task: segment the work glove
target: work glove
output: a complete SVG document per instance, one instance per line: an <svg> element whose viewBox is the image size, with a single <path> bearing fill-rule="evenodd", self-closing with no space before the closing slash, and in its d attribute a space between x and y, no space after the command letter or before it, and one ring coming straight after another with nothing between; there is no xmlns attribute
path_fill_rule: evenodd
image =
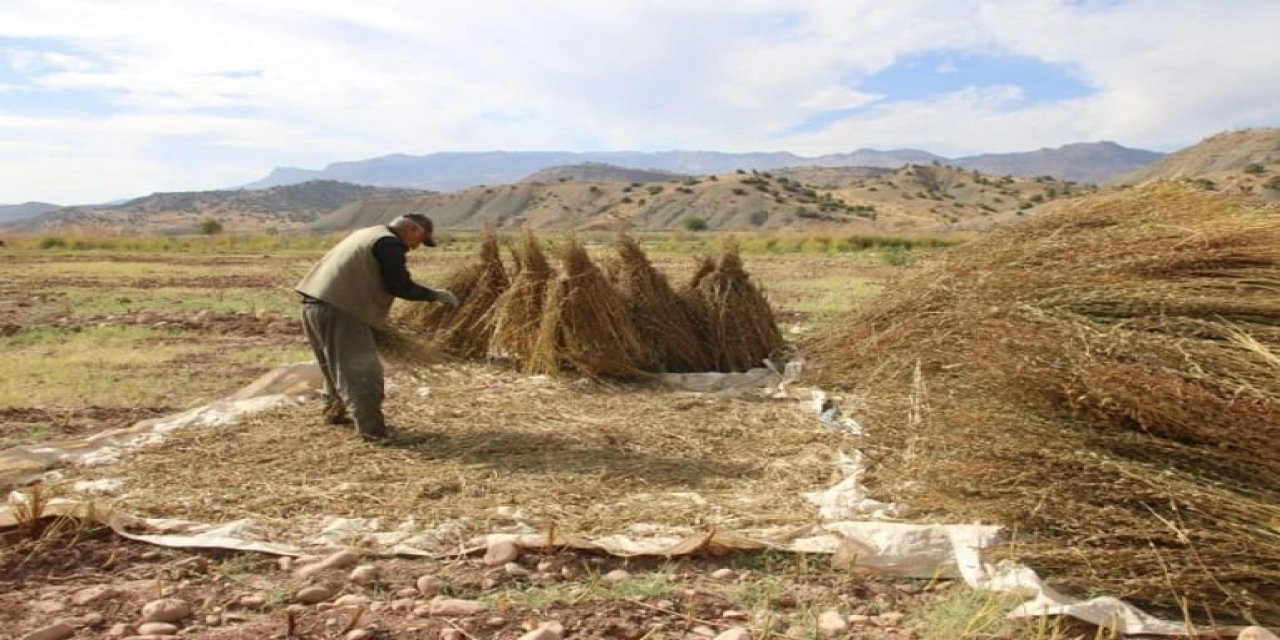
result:
<svg viewBox="0 0 1280 640"><path fill-rule="evenodd" d="M446 289L435 290L435 300L444 304L446 304L452 309L456 309L459 303L458 299L453 293Z"/></svg>

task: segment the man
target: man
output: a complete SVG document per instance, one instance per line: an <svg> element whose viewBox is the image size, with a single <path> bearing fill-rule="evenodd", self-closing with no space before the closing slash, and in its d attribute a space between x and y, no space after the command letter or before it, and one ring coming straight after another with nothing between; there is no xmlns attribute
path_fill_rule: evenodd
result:
<svg viewBox="0 0 1280 640"><path fill-rule="evenodd" d="M361 436L368 440L381 440L388 436L381 408L384 396L383 375L374 340L374 328L384 328L393 298L440 302L456 308L459 300L448 290L423 287L413 281L406 267L406 252L421 245L435 247L432 221L422 214L410 213L397 218L387 225L356 230L330 250L294 288L302 295L303 327L325 379L325 420L331 424L348 424L353 421Z"/></svg>

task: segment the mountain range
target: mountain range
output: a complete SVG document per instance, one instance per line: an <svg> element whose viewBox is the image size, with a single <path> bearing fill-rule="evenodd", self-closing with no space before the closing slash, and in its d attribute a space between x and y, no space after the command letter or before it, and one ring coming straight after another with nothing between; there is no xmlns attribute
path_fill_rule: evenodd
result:
<svg viewBox="0 0 1280 640"><path fill-rule="evenodd" d="M739 169L765 171L796 167L863 167L898 168L908 164L939 163L988 173L1021 177L1047 176L1072 182L1099 183L1157 160L1164 154L1125 147L1113 142L1075 143L1061 147L1022 153L987 154L950 158L915 149L876 150L860 149L852 152L806 157L787 152L755 153L734 153L698 151L638 152L444 152L421 155L393 154L360 161L335 162L320 170L277 168L267 176L244 187L255 189L323 179L370 185L448 191L516 182L534 173L557 166L597 164L633 169L691 175L710 175L728 173Z"/></svg>

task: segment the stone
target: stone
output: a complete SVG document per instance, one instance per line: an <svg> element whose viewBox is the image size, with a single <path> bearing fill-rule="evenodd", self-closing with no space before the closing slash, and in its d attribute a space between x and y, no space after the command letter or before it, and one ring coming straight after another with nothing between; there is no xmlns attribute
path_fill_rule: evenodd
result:
<svg viewBox="0 0 1280 640"><path fill-rule="evenodd" d="M530 574L529 570L522 566L516 562L507 562L503 567L503 571L508 575L514 577L525 577Z"/></svg>
<svg viewBox="0 0 1280 640"><path fill-rule="evenodd" d="M397 589L394 595L398 598L413 598L419 595L420 592L415 588L409 587Z"/></svg>
<svg viewBox="0 0 1280 640"><path fill-rule="evenodd" d="M80 617L78 621L79 626L94 628L101 626L105 623L106 619L104 615L98 612L90 612Z"/></svg>
<svg viewBox="0 0 1280 640"><path fill-rule="evenodd" d="M353 567L359 562L359 556L355 551L345 549L329 556L318 562L300 567L294 572L300 577L307 578L329 569L345 569Z"/></svg>
<svg viewBox="0 0 1280 640"><path fill-rule="evenodd" d="M487 548L483 561L486 566L501 566L509 562L513 562L519 557L520 551L513 541L509 539L499 539L490 542Z"/></svg>
<svg viewBox="0 0 1280 640"><path fill-rule="evenodd" d="M428 605L430 616L457 617L475 615L483 612L488 608L484 603L476 601L457 599L438 596L430 601Z"/></svg>
<svg viewBox="0 0 1280 640"><path fill-rule="evenodd" d="M744 621L750 619L750 614L744 611L730 610L726 610L721 614L721 618L725 620L735 620Z"/></svg>
<svg viewBox="0 0 1280 640"><path fill-rule="evenodd" d="M329 600L333 595L333 591L327 587L317 585L306 587L298 591L295 595L296 600L304 604L317 604Z"/></svg>
<svg viewBox="0 0 1280 640"><path fill-rule="evenodd" d="M562 625L556 621L552 621L541 624L536 628L520 636L519 640L561 640L564 630Z"/></svg>
<svg viewBox="0 0 1280 640"><path fill-rule="evenodd" d="M847 617L848 623L852 625L864 626L872 623L873 619L873 616L862 614L852 614Z"/></svg>
<svg viewBox="0 0 1280 640"><path fill-rule="evenodd" d="M139 635L176 635L180 629L176 625L166 622L148 622L138 626L138 631Z"/></svg>
<svg viewBox="0 0 1280 640"><path fill-rule="evenodd" d="M150 602L142 607L142 622L178 622L188 617L191 613L190 605L182 600L174 598L164 598Z"/></svg>
<svg viewBox="0 0 1280 640"><path fill-rule="evenodd" d="M735 578L735 572L729 568L721 568L711 573L710 577L717 580L729 580Z"/></svg>
<svg viewBox="0 0 1280 640"><path fill-rule="evenodd" d="M118 623L111 626L106 633L104 637L111 638L122 638L129 636L136 635L136 628L131 625L123 623Z"/></svg>
<svg viewBox="0 0 1280 640"><path fill-rule="evenodd" d="M1257 626L1251 626L1242 630L1237 636L1237 640L1280 640L1280 638L1274 633L1265 628Z"/></svg>
<svg viewBox="0 0 1280 640"><path fill-rule="evenodd" d="M374 631L367 629L353 629L344 636L344 640L371 640L375 635Z"/></svg>
<svg viewBox="0 0 1280 640"><path fill-rule="evenodd" d="M466 636L463 631L456 629L445 629L440 632L440 640L466 640Z"/></svg>
<svg viewBox="0 0 1280 640"><path fill-rule="evenodd" d="M416 584L417 591L424 597L431 598L439 594L443 582L437 576L431 575L423 575L417 579Z"/></svg>
<svg viewBox="0 0 1280 640"><path fill-rule="evenodd" d="M21 640L64 640L75 635L76 631L74 627L64 622L59 621L55 623L33 631L21 636Z"/></svg>
<svg viewBox="0 0 1280 640"><path fill-rule="evenodd" d="M356 585L367 586L374 584L379 579L379 572L377 567L373 565L361 565L354 568L349 575L348 580Z"/></svg>
<svg viewBox="0 0 1280 640"><path fill-rule="evenodd" d="M209 629L199 624L195 624L184 628L177 634L180 636L194 636L198 637Z"/></svg>
<svg viewBox="0 0 1280 640"><path fill-rule="evenodd" d="M112 596L119 592L107 586L91 586L76 591L70 598L72 604L79 606L86 606L94 604Z"/></svg>
<svg viewBox="0 0 1280 640"><path fill-rule="evenodd" d="M717 634L715 630L708 626L704 625L699 625L691 628L691 633L696 636L706 638L714 638Z"/></svg>
<svg viewBox="0 0 1280 640"><path fill-rule="evenodd" d="M722 632L714 638L717 640L751 640L751 634L748 629L740 627L733 627Z"/></svg>
<svg viewBox="0 0 1280 640"><path fill-rule="evenodd" d="M631 577L631 575L628 571L621 569L615 569L605 574L601 579L607 584L615 585L625 581Z"/></svg>
<svg viewBox="0 0 1280 640"><path fill-rule="evenodd" d="M368 605L370 603L370 599L364 595L354 594L346 594L334 601L334 604L339 607L356 606Z"/></svg>
<svg viewBox="0 0 1280 640"><path fill-rule="evenodd" d="M825 610L819 617L818 622L818 631L821 636L827 638L835 637L844 634L848 629L848 624L844 617L837 611L833 609Z"/></svg>
<svg viewBox="0 0 1280 640"><path fill-rule="evenodd" d="M238 605L247 609L258 609L265 605L266 600L265 596L254 594L241 596L237 601Z"/></svg>
<svg viewBox="0 0 1280 640"><path fill-rule="evenodd" d="M906 617L904 613L900 612L888 612L880 614L876 618L876 624L880 626L889 627L895 627L901 624Z"/></svg>

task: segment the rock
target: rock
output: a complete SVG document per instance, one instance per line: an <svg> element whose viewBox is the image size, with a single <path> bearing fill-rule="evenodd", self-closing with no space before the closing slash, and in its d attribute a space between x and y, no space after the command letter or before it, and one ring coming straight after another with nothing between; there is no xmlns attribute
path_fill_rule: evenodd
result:
<svg viewBox="0 0 1280 640"><path fill-rule="evenodd" d="M431 600L428 607L431 616L456 617L474 615L484 612L487 608L485 604L477 601L464 600L437 596Z"/></svg>
<svg viewBox="0 0 1280 640"><path fill-rule="evenodd" d="M1262 627L1256 626L1252 626L1244 629L1237 635L1237 640L1280 640L1276 634Z"/></svg>
<svg viewBox="0 0 1280 640"><path fill-rule="evenodd" d="M176 635L180 629L176 625L166 622L148 622L138 626L138 635Z"/></svg>
<svg viewBox="0 0 1280 640"><path fill-rule="evenodd" d="M481 589L486 591L494 589L499 585L498 580L492 577L486 577L481 580L480 585Z"/></svg>
<svg viewBox="0 0 1280 640"><path fill-rule="evenodd" d="M483 561L486 566L501 566L509 562L515 561L519 556L520 551L513 541L506 539L499 539L490 542L487 548Z"/></svg>
<svg viewBox="0 0 1280 640"><path fill-rule="evenodd" d="M370 599L365 596L357 594L348 594L342 596L335 600L334 604L339 607L368 605L370 603Z"/></svg>
<svg viewBox="0 0 1280 640"><path fill-rule="evenodd" d="M873 620L873 616L862 614L853 614L847 617L848 624L861 626L871 624Z"/></svg>
<svg viewBox="0 0 1280 640"><path fill-rule="evenodd" d="M503 567L503 571L508 575L514 577L525 577L530 574L529 570L525 568L516 562L507 562Z"/></svg>
<svg viewBox="0 0 1280 640"><path fill-rule="evenodd" d="M344 636L344 640L371 640L375 635L374 631L367 629L353 629Z"/></svg>
<svg viewBox="0 0 1280 640"><path fill-rule="evenodd" d="M704 625L697 625L690 630L692 634L700 637L709 638L713 638L717 635L715 630L708 626Z"/></svg>
<svg viewBox="0 0 1280 640"><path fill-rule="evenodd" d="M415 605L415 601L411 598L402 598L394 600L390 604L390 609L399 612L413 612Z"/></svg>
<svg viewBox="0 0 1280 640"><path fill-rule="evenodd" d="M625 581L631 577L631 575L628 571L621 569L616 569L605 574L602 578L603 581L608 584L615 585Z"/></svg>
<svg viewBox="0 0 1280 640"><path fill-rule="evenodd" d="M316 586L306 587L298 591L295 596L296 600L304 604L317 604L329 600L333 595L333 591L325 586Z"/></svg>
<svg viewBox="0 0 1280 640"><path fill-rule="evenodd" d="M220 626L223 622L222 616L218 614L209 614L204 617L204 621L205 625L213 627Z"/></svg>
<svg viewBox="0 0 1280 640"><path fill-rule="evenodd" d="M876 624L880 626L889 627L895 627L901 624L905 618L905 614L900 612L887 612L876 616Z"/></svg>
<svg viewBox="0 0 1280 640"><path fill-rule="evenodd" d="M412 613L413 617L426 618L431 617L431 609L430 605L421 605L413 608Z"/></svg>
<svg viewBox="0 0 1280 640"><path fill-rule="evenodd" d="M104 615L98 612L90 612L81 617L78 621L78 625L84 627L94 628L104 625L106 620Z"/></svg>
<svg viewBox="0 0 1280 640"><path fill-rule="evenodd" d="M556 621L551 621L542 624L533 630L526 633L519 638L519 640L561 640L564 630L562 625Z"/></svg>
<svg viewBox="0 0 1280 640"><path fill-rule="evenodd" d="M288 556L279 557L276 562L278 568L282 571L291 571L295 564L295 558Z"/></svg>
<svg viewBox="0 0 1280 640"><path fill-rule="evenodd" d="M64 640L75 635L76 631L74 627L64 622L59 621L53 624L34 631L32 631L21 637L21 640Z"/></svg>
<svg viewBox="0 0 1280 640"><path fill-rule="evenodd" d="M123 623L114 624L106 633L104 637L111 638L122 638L129 636L136 635L136 628L131 625Z"/></svg>
<svg viewBox="0 0 1280 640"><path fill-rule="evenodd" d="M179 631L178 636L198 636L208 630L206 627L198 624L194 624Z"/></svg>
<svg viewBox="0 0 1280 640"><path fill-rule="evenodd" d="M751 640L751 634L748 629L740 627L734 627L724 631L715 637L715 640Z"/></svg>
<svg viewBox="0 0 1280 640"><path fill-rule="evenodd" d="M142 607L142 622L179 622L192 614L189 604L182 600L173 598L166 598L152 601Z"/></svg>
<svg viewBox="0 0 1280 640"><path fill-rule="evenodd" d="M349 575L349 581L355 584L363 586L368 586L376 582L379 577L379 573L378 568L374 565L361 565L354 568Z"/></svg>
<svg viewBox="0 0 1280 640"><path fill-rule="evenodd" d="M818 631L821 636L827 638L838 636L844 634L848 629L848 624L843 616L837 611L833 609L825 610L819 617L818 622Z"/></svg>
<svg viewBox="0 0 1280 640"><path fill-rule="evenodd" d="M252 595L245 595L238 598L237 603L239 606L247 609L258 609L265 605L266 600L265 596L254 594Z"/></svg>
<svg viewBox="0 0 1280 640"><path fill-rule="evenodd" d="M747 612L734 610L726 610L721 614L721 618L727 620L737 620L742 621L749 620L750 616Z"/></svg>
<svg viewBox="0 0 1280 640"><path fill-rule="evenodd" d="M465 633L457 629L445 629L440 632L440 640L466 640L466 636Z"/></svg>
<svg viewBox="0 0 1280 640"><path fill-rule="evenodd" d="M79 606L86 606L91 605L117 594L118 591L106 586L91 586L79 590L72 594L70 599L73 604Z"/></svg>
<svg viewBox="0 0 1280 640"><path fill-rule="evenodd" d="M506 625L507 621L504 617L500 616L491 616L485 620L484 624L489 627L494 628L501 627Z"/></svg>
<svg viewBox="0 0 1280 640"><path fill-rule="evenodd" d="M322 571L329 569L345 569L353 567L359 562L359 556L355 551L345 549L330 555L316 563L306 565L297 569L296 575L304 578L313 576Z"/></svg>
<svg viewBox="0 0 1280 640"><path fill-rule="evenodd" d="M729 580L735 578L735 572L729 568L721 568L711 573L710 577L717 580Z"/></svg>
<svg viewBox="0 0 1280 640"><path fill-rule="evenodd" d="M405 587L407 588L402 588L396 591L394 595L398 598L412 598L416 597L420 593L417 589L410 587Z"/></svg>
<svg viewBox="0 0 1280 640"><path fill-rule="evenodd" d="M418 578L416 582L417 591L425 598L431 598L439 594L443 582L437 577L433 575L423 575Z"/></svg>
<svg viewBox="0 0 1280 640"><path fill-rule="evenodd" d="M539 572L547 573L551 571L554 567L553 563L548 560L543 560L538 562L535 569Z"/></svg>

